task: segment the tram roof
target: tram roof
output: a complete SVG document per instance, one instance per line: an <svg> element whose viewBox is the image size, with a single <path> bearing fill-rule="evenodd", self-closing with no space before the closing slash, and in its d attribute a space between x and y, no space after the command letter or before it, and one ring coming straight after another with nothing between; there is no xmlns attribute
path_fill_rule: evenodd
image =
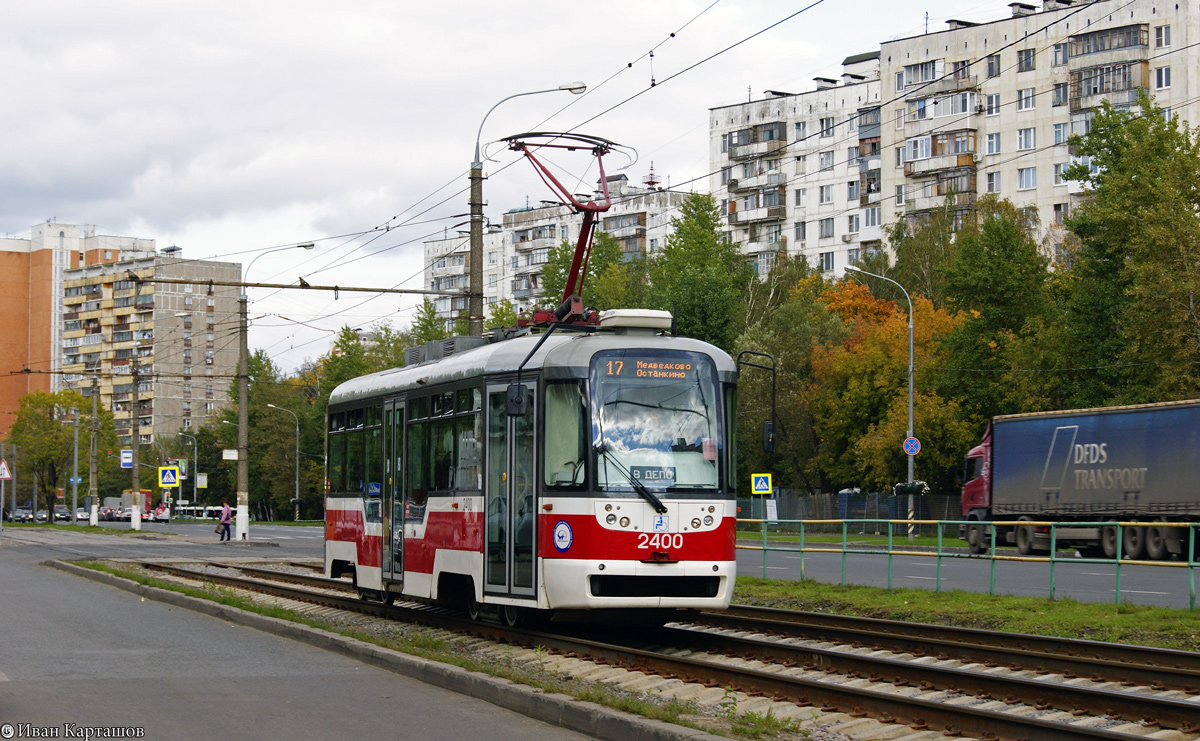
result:
<svg viewBox="0 0 1200 741"><path fill-rule="evenodd" d="M538 335L505 340L451 355L436 361L385 370L346 381L333 390L328 401L331 406L377 396L488 376L512 374L542 336ZM599 332L590 334L576 333L555 334L548 338L522 370L530 374L540 370L545 378L586 378L592 356L599 351L621 349L673 350L699 352L712 358L721 381L730 381L736 377L736 366L728 354L712 345L692 338Z"/></svg>

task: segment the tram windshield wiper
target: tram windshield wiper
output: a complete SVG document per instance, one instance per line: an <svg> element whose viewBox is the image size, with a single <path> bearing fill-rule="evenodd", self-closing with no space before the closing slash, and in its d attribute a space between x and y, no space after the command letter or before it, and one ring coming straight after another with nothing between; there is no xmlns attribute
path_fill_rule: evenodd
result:
<svg viewBox="0 0 1200 741"><path fill-rule="evenodd" d="M664 503L645 486L642 482L638 480L614 457L610 456L605 445L602 443L595 445L595 451L604 457L606 464L610 463L628 482L637 494L644 499L660 514L666 514L668 510Z"/></svg>

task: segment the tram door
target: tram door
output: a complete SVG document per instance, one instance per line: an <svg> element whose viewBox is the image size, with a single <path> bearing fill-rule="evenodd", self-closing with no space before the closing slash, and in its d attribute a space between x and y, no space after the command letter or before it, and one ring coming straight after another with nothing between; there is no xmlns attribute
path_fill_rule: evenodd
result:
<svg viewBox="0 0 1200 741"><path fill-rule="evenodd" d="M385 402L384 413L384 449L383 453L384 469L384 490L383 494L384 526L382 567L383 579L402 580L403 572L404 508L403 492L404 410L404 403L401 399Z"/></svg>
<svg viewBox="0 0 1200 741"><path fill-rule="evenodd" d="M521 596L533 596L535 592L536 517L534 432L536 428L535 386L528 383L527 415L509 418L506 409L506 386L488 386L487 466L486 489L485 591L490 594Z"/></svg>

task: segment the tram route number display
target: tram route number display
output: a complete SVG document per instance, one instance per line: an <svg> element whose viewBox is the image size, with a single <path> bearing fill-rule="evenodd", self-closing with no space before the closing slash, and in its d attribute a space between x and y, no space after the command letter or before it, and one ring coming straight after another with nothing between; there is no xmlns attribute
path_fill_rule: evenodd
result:
<svg viewBox="0 0 1200 741"><path fill-rule="evenodd" d="M665 549L671 548L678 549L683 547L684 537L682 533L639 533L637 549L648 549L652 548Z"/></svg>
<svg viewBox="0 0 1200 741"><path fill-rule="evenodd" d="M605 375L615 377L631 377L654 379L665 379L678 380L687 378L694 374L694 366L691 362L663 360L610 360L604 363Z"/></svg>

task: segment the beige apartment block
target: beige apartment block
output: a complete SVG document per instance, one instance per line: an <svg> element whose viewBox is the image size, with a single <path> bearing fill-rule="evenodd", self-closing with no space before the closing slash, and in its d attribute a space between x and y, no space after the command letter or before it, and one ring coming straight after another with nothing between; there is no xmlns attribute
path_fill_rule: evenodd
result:
<svg viewBox="0 0 1200 741"><path fill-rule="evenodd" d="M945 30L881 44L880 72L883 91L882 126L884 222L891 223L900 218L917 218L944 204L951 193L960 216L986 193L995 193L1023 208L1036 207L1044 233L1053 241L1081 192L1080 184L1066 181L1061 173L1073 160L1066 140L1071 133L1087 133L1094 110L1104 98L1120 108L1135 105L1139 89L1147 89L1168 112L1194 124L1200 111L1197 87L1198 50L1192 47L1199 38L1197 6L1157 0L1111 0L1089 3L1047 0L1042 7L1012 2L1010 18L980 24L951 20Z"/></svg>
<svg viewBox="0 0 1200 741"><path fill-rule="evenodd" d="M839 276L847 265L858 260L864 249L878 248L881 238L880 169L879 52L869 52L844 59L842 79L816 78L817 90L796 93L767 90L763 99L710 109L710 150L711 190L725 216L728 235L760 275L769 271L780 255L803 258L814 268Z"/></svg>

